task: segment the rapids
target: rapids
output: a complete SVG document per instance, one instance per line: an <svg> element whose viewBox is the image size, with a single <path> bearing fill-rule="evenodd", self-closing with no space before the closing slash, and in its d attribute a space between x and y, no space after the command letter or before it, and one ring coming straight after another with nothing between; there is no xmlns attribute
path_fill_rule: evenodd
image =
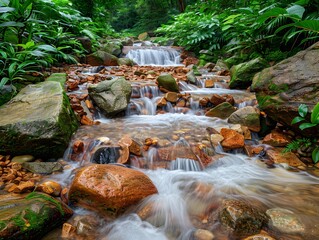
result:
<svg viewBox="0 0 319 240"><path fill-rule="evenodd" d="M314 239L319 233L316 229L319 225L319 179L306 172L290 171L278 164L275 168L269 168L264 164L262 156L251 158L243 154L224 152L220 145L206 149L216 158L213 163L207 166L198 159L177 158L170 162L159 161L157 147L152 147L141 157L132 156L130 167L143 172L150 177L160 193L151 196L130 209L122 216L112 221L101 219L95 230L90 230L96 233L96 239L107 240L163 240L168 239L189 240L194 239L194 232L198 229L207 229L215 235L215 239L240 239L230 233L221 224L218 219L218 208L224 199L238 199L251 204L258 209L283 208L293 211L298 216L305 226L307 234L302 237L272 233L277 239ZM187 111L168 105L164 110L166 114L156 114L156 103L159 97L163 95L155 85L148 85L135 89L133 83L133 89L140 97L132 98L125 116L121 118L109 119L100 114L95 114L95 121L99 121L100 125L86 126L81 126L73 138L69 148L66 152L64 159L72 163L70 169L62 174L52 177L66 187L71 181L74 174L73 170L90 162L93 154L100 146L115 145L125 134L141 142L146 138L156 138L159 146L169 146L173 145L172 152L181 147L186 149L197 144L205 144L209 141L206 128L213 128L219 131L223 127L233 127L227 121L216 118L205 117L198 103L199 96L209 95L215 93L232 95L236 101L237 107L242 107L255 104L254 94L248 92L217 88L202 88L202 86L189 85L184 82L180 87L182 91L192 94L191 105ZM74 140L82 140L85 145L85 152L70 159L71 146ZM144 65L147 58L142 56L141 50L128 54L136 61ZM169 61L174 63L176 56L172 53L164 53L169 55ZM152 210L143 215L144 210L152 205ZM164 65L166 60L158 60L159 65ZM162 54L164 50L155 50ZM77 214L81 214L81 210L76 210ZM257 135L254 141L258 141Z"/></svg>

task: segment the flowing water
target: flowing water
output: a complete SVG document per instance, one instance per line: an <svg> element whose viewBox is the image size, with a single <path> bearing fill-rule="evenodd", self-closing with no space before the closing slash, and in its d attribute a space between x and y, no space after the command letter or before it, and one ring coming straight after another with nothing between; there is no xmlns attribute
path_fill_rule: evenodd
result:
<svg viewBox="0 0 319 240"><path fill-rule="evenodd" d="M113 146L118 147L117 143L124 135L128 135L135 140L142 143L148 138L156 139L156 145L150 147L141 157L131 156L129 167L137 169L148 175L158 189L158 194L150 196L138 205L131 208L122 216L115 220L105 223L103 219L94 231L98 232L96 239L111 240L159 240L172 239L189 240L194 239L194 233L196 229L206 229L214 233L216 239L241 239L231 233L221 225L218 219L218 208L224 199L238 199L250 204L258 209L283 208L294 212L305 226L305 234L301 236L273 233L277 239L318 239L319 230L319 182L317 178L305 172L288 171L282 167L268 168L260 157L250 158L242 154L233 154L224 152L221 146L214 147L210 145L207 129L212 128L219 130L224 127L233 127L227 121L216 118L205 117L198 103L199 97L214 94L229 94L235 97L237 108L255 104L254 94L242 91L216 88L206 89L184 83L180 86L183 91L191 94L190 106L188 111L171 106L167 106L158 114L156 105L157 99L163 95L154 84L147 84L141 87L134 82L132 98L125 117L114 119L109 119L98 113L95 120L101 123L97 125L80 127L73 139L83 141L85 145L85 152L74 156L70 154L71 148L66 152L65 159L71 162L74 168L88 164L93 160L101 163L105 162L104 154L112 155L116 159L116 153L97 152L104 146ZM213 160L210 164L205 163L202 158L192 152L193 146L201 146ZM68 185L74 173L70 170L62 175L54 176L64 185Z"/></svg>

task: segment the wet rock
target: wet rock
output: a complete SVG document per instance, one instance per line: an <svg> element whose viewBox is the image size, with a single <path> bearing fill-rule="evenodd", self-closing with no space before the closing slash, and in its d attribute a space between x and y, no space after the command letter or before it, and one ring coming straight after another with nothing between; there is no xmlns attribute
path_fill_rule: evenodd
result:
<svg viewBox="0 0 319 240"><path fill-rule="evenodd" d="M0 108L0 154L9 152L13 155L29 154L36 157L47 158L57 158L62 156L66 148L73 133L78 127L77 121L69 104L69 100L65 94L63 89L59 83L52 81L47 81L33 85L29 85L21 90L19 94L8 103L4 105Z"/></svg>
<svg viewBox="0 0 319 240"><path fill-rule="evenodd" d="M121 55L123 46L121 42L117 40L109 40L109 41L101 46L101 50L106 52L117 57L119 57Z"/></svg>
<svg viewBox="0 0 319 240"><path fill-rule="evenodd" d="M69 193L69 200L72 204L93 210L103 215L110 216L116 216L121 213L130 206L136 204L141 200L150 195L157 193L157 189L146 175L139 171L112 165L99 165L95 164L83 168L78 171L71 185Z"/></svg>
<svg viewBox="0 0 319 240"><path fill-rule="evenodd" d="M75 233L76 229L77 228L72 225L68 223L64 223L62 227L62 231L61 236L63 238L72 238Z"/></svg>
<svg viewBox="0 0 319 240"><path fill-rule="evenodd" d="M268 149L266 153L269 159L275 163L278 164L287 164L290 166L295 167L302 166L306 166L293 152L289 152L285 153L282 151L285 149L281 148L271 148L273 149Z"/></svg>
<svg viewBox="0 0 319 240"><path fill-rule="evenodd" d="M125 146L128 147L130 153L135 154L133 155L141 156L142 154L141 144L139 144L139 143L128 136L125 136L121 138L118 143L119 143L120 146L123 147Z"/></svg>
<svg viewBox="0 0 319 240"><path fill-rule="evenodd" d="M217 117L222 119L226 119L227 118L233 113L236 111L236 108L231 105L230 103L226 102L224 102L211 109L205 113L205 116L210 117Z"/></svg>
<svg viewBox="0 0 319 240"><path fill-rule="evenodd" d="M233 149L240 148L244 146L244 136L241 134L240 134L234 130L225 128L222 128L220 133L224 138L224 139L221 143L222 146L227 149Z"/></svg>
<svg viewBox="0 0 319 240"><path fill-rule="evenodd" d="M231 78L230 85L229 83L230 88L236 88L245 89L251 85L254 75L269 66L268 62L261 58L257 58L248 62L242 63L238 65L233 66L230 71L231 73Z"/></svg>
<svg viewBox="0 0 319 240"><path fill-rule="evenodd" d="M288 143L292 142L291 141L290 137L286 134L276 130L274 130L269 134L264 137L263 142L265 144L267 144L274 147L285 147Z"/></svg>
<svg viewBox="0 0 319 240"><path fill-rule="evenodd" d="M92 66L100 66L102 65L107 66L118 66L118 58L115 56L104 51L99 50L87 56L87 63Z"/></svg>
<svg viewBox="0 0 319 240"><path fill-rule="evenodd" d="M148 39L149 37L148 33L146 32L144 32L138 35L138 39L141 41L144 41Z"/></svg>
<svg viewBox="0 0 319 240"><path fill-rule="evenodd" d="M252 90L256 92L256 96L260 107L270 117L274 120L286 126L290 126L295 131L300 132L299 124L295 124L291 125L291 122L294 117L299 116L298 111L299 105L303 103L309 106L310 112L318 101L319 103L318 87L319 89L319 65L318 61L319 45L319 41L306 50L302 51L291 57L279 63L272 67L265 69L254 77L252 86ZM314 137L315 136L319 136L319 125L316 127L307 130L302 130L303 134Z"/></svg>
<svg viewBox="0 0 319 240"><path fill-rule="evenodd" d="M113 116L123 111L127 108L130 98L132 90L131 84L124 79L125 78L119 77L121 78L116 78L112 80L100 82L99 84L91 85L88 87L89 95L99 108L103 110L109 116Z"/></svg>
<svg viewBox="0 0 319 240"><path fill-rule="evenodd" d="M24 168L28 170L33 173L42 174L51 174L54 172L59 172L63 171L63 166L58 162L26 162L22 164L23 168Z"/></svg>
<svg viewBox="0 0 319 240"><path fill-rule="evenodd" d="M212 145L216 146L220 144L220 141L221 143L224 139L224 137L222 135L218 134L211 134L210 136L210 140L212 144Z"/></svg>
<svg viewBox="0 0 319 240"><path fill-rule="evenodd" d="M192 69L191 71L189 71L186 75L188 81L192 84L196 85L197 81L196 75L194 73Z"/></svg>
<svg viewBox="0 0 319 240"><path fill-rule="evenodd" d="M194 233L194 240L213 240L214 238L214 234L211 232L207 230L203 229L197 229Z"/></svg>
<svg viewBox="0 0 319 240"><path fill-rule="evenodd" d="M272 230L282 232L280 233L293 234L304 234L306 229L304 224L303 224L295 213L289 210L281 208L274 208L266 211L266 213L269 217L270 218L269 222L269 226Z"/></svg>
<svg viewBox="0 0 319 240"><path fill-rule="evenodd" d="M259 154L264 150L264 147L262 146L257 146L245 145L244 148L244 150L247 155L247 156L251 157Z"/></svg>
<svg viewBox="0 0 319 240"><path fill-rule="evenodd" d="M118 61L118 65L121 66L123 65L128 66L133 66L134 64L133 60L132 60L128 58L119 58Z"/></svg>
<svg viewBox="0 0 319 240"><path fill-rule="evenodd" d="M34 160L34 157L31 155L19 155L21 156L17 156L13 157L11 161L14 162L19 163L30 162Z"/></svg>
<svg viewBox="0 0 319 240"><path fill-rule="evenodd" d="M205 81L205 88L213 88L215 84L216 81L213 79L208 79L206 80Z"/></svg>
<svg viewBox="0 0 319 240"><path fill-rule="evenodd" d="M210 102L215 106L216 106L222 103L227 102L231 104L232 105L234 105L234 101L235 103L233 96L232 96L228 94L219 95L217 94L213 94L210 99Z"/></svg>
<svg viewBox="0 0 319 240"><path fill-rule="evenodd" d="M62 190L62 188L60 184L56 182L52 181L47 181L37 185L37 186L35 190L41 192L45 193L52 196L57 197L59 196Z"/></svg>
<svg viewBox="0 0 319 240"><path fill-rule="evenodd" d="M167 90L167 91L174 92L179 92L179 89L175 79L172 75L168 74L163 74L158 77L156 81L157 83L159 88L163 88Z"/></svg>
<svg viewBox="0 0 319 240"><path fill-rule="evenodd" d="M120 151L120 147L101 147L97 149L92 156L90 162L100 164L102 164L117 163L121 155Z"/></svg>
<svg viewBox="0 0 319 240"><path fill-rule="evenodd" d="M266 215L258 210L247 204L241 201L237 200L224 200L221 208L219 214L219 218L222 224L226 226L232 230L237 236L247 236L259 233L260 231L267 221Z"/></svg>
<svg viewBox="0 0 319 240"><path fill-rule="evenodd" d="M260 131L260 121L259 117L260 115L258 111L253 107L251 106L246 106L248 107L241 108L236 111L229 116L228 122L234 124L240 124L244 126L247 126L251 131L258 132Z"/></svg>
<svg viewBox="0 0 319 240"><path fill-rule="evenodd" d="M172 103L176 103L177 102L179 98L179 94L175 92L169 92L167 93L166 93L164 97L165 97L166 100Z"/></svg>
<svg viewBox="0 0 319 240"><path fill-rule="evenodd" d="M251 236L248 237L242 240L276 240L276 239L268 235L269 234L263 231L261 231L261 233Z"/></svg>
<svg viewBox="0 0 319 240"><path fill-rule="evenodd" d="M72 210L58 200L53 198L48 195L33 192L25 197L18 195L2 195L0 199L0 238L3 239L13 240L20 239L39 239L50 231L59 226L73 214Z"/></svg>

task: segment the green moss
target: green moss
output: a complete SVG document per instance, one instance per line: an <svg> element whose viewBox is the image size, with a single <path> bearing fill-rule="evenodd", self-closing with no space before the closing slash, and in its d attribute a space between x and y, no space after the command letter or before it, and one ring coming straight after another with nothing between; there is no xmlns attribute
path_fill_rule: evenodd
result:
<svg viewBox="0 0 319 240"><path fill-rule="evenodd" d="M289 88L288 84L285 84L277 85L273 83L272 83L270 84L269 85L269 90L274 91L272 92L278 93L285 92L289 90Z"/></svg>
<svg viewBox="0 0 319 240"><path fill-rule="evenodd" d="M48 201L54 204L57 208L63 217L64 215L65 214L61 203L53 198L47 195L38 193L37 192L33 192L26 196L27 201L28 200L33 199L45 199L43 200Z"/></svg>
<svg viewBox="0 0 319 240"><path fill-rule="evenodd" d="M0 221L0 231L6 228L7 225L5 221Z"/></svg>
<svg viewBox="0 0 319 240"><path fill-rule="evenodd" d="M51 81L58 82L61 84L62 88L64 88L64 85L66 81L66 75L67 77L66 73L55 73L53 74L45 80L47 81Z"/></svg>

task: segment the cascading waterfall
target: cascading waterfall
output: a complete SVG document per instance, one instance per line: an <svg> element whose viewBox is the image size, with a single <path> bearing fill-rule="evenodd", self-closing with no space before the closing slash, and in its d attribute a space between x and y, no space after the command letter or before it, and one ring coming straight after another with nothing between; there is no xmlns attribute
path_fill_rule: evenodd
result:
<svg viewBox="0 0 319 240"><path fill-rule="evenodd" d="M126 57L131 59L136 63L141 66L153 65L162 66L176 66L181 65L180 60L180 54L176 49L168 47L161 47L157 48L138 48L130 50L126 56Z"/></svg>

